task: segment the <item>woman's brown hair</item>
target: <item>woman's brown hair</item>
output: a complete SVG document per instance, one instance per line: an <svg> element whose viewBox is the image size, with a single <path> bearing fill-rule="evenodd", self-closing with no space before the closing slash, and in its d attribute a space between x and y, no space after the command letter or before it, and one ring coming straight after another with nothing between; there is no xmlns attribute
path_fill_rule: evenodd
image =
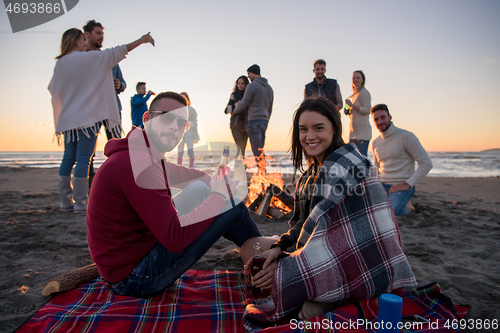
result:
<svg viewBox="0 0 500 333"><path fill-rule="evenodd" d="M61 53L55 59L59 59L66 55L72 51L76 45L76 43L79 39L80 37L84 36L82 31L76 28L71 28L64 32L61 39L61 44L60 49Z"/></svg>
<svg viewBox="0 0 500 333"><path fill-rule="evenodd" d="M300 143L299 134L299 119L303 112L310 111L316 112L328 118L332 125L334 136L331 145L326 151L325 158L329 156L332 152L341 147L345 144L342 138L342 124L339 113L333 103L325 97L312 97L304 100L294 114L292 132L292 136L290 152L292 156L292 160L295 170L303 171L303 159L305 156L308 166L314 162L314 157L308 155L304 150Z"/></svg>

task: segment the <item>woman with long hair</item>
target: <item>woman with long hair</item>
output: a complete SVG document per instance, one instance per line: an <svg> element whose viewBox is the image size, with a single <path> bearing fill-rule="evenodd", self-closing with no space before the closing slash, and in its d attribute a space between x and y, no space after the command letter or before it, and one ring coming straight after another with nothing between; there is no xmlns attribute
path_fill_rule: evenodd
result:
<svg viewBox="0 0 500 333"><path fill-rule="evenodd" d="M115 95L112 73L112 68L120 61L125 58L126 54L141 44L150 42L152 38L148 33L132 43L101 51L92 51L86 52L87 46L83 33L79 29L73 28L66 31L62 36L60 49L61 53L56 57L57 61L54 69L54 73L48 88L52 96L52 102L54 115L55 133L59 144L64 143L64 154L59 170L59 192L61 201L60 210L65 211L86 212L88 189L88 176L90 160L95 151L97 137L101 124L105 123L114 133L121 133L121 122ZM74 164L73 180L71 183L71 175Z"/></svg>
<svg viewBox="0 0 500 333"><path fill-rule="evenodd" d="M360 70L353 71L352 84L352 90L353 94L345 101L349 108L349 110L345 110L345 114L350 116L350 120L349 137L350 143L355 143L361 153L367 156L369 143L372 135L371 128L369 123L371 104L371 95L365 87L365 74Z"/></svg>
<svg viewBox="0 0 500 333"><path fill-rule="evenodd" d="M237 104L242 100L246 87L249 83L248 77L244 76L240 76L236 81L228 103L224 112L227 114L231 114L230 123L230 128L236 145L240 148L243 159L245 155L245 151L248 139L247 127L247 112L240 113L235 115L234 116L232 112Z"/></svg>
<svg viewBox="0 0 500 333"><path fill-rule="evenodd" d="M291 145L292 162L296 170L303 171L295 190L294 214L290 221L290 230L278 239L261 236L258 240L263 251L261 255L267 258L262 270L253 277L253 285L258 288L271 289L271 297L247 306L243 321L247 330L270 325L290 316L307 319L331 310L345 300L355 300L368 299L402 286L414 286L416 281L402 249L397 222L383 188L366 157L360 153L354 144L345 144L341 138L342 126L339 113L333 103L324 97L305 99L294 114ZM245 265L245 274L249 275L252 264L252 258Z"/></svg>

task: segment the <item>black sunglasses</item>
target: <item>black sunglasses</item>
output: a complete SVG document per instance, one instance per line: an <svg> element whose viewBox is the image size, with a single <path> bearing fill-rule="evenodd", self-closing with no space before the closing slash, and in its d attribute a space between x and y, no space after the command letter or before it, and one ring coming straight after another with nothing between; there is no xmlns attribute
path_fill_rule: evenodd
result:
<svg viewBox="0 0 500 333"><path fill-rule="evenodd" d="M188 120L182 118L168 111L149 111L149 113L154 114L159 114L159 116L160 124L165 125L165 126L171 124L176 118L177 120L177 126L180 128L185 128L188 122Z"/></svg>

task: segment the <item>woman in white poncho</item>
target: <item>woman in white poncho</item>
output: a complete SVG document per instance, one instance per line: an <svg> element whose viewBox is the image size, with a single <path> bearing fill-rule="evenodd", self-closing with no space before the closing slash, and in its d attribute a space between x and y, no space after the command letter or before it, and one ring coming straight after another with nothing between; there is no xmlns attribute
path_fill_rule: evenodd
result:
<svg viewBox="0 0 500 333"><path fill-rule="evenodd" d="M52 96L52 102L54 114L55 134L60 144L63 138L65 148L63 157L59 170L59 191L62 211L85 212L87 204L88 182L88 172L90 159L94 152L101 123L107 123L109 128L116 133L121 133L120 118L115 96L112 75L112 67L125 58L126 54L140 44L147 43L153 40L148 33L132 43L101 51L93 51L85 52L88 48L83 34L79 29L73 28L68 30L63 34L61 42L61 53L58 57L53 76L48 88ZM73 177L73 188L71 184L71 172L76 162Z"/></svg>

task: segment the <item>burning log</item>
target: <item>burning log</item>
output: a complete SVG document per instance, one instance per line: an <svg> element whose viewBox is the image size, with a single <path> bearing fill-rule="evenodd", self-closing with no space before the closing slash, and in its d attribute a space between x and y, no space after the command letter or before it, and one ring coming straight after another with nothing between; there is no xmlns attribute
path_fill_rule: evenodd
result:
<svg viewBox="0 0 500 333"><path fill-rule="evenodd" d="M294 208L294 198L290 195L277 186L273 184L272 183L269 187L270 191L271 191L272 195L276 196L280 201L288 207L293 210Z"/></svg>
<svg viewBox="0 0 500 333"><path fill-rule="evenodd" d="M282 219L285 215L285 213L281 210L276 208L270 207L269 206L267 213L269 215L273 218L276 219Z"/></svg>
<svg viewBox="0 0 500 333"><path fill-rule="evenodd" d="M248 207L250 203L250 198L248 196L247 194L243 200L243 203Z"/></svg>
<svg viewBox="0 0 500 333"><path fill-rule="evenodd" d="M79 285L87 282L101 275L100 274L95 263L87 266L83 267L61 276L51 281L43 288L41 292L42 296L49 296L55 293L67 291L73 289Z"/></svg>
<svg viewBox="0 0 500 333"><path fill-rule="evenodd" d="M264 217L267 215L267 212L273 196L271 192L268 187L265 193L261 202L258 208L256 213L261 216Z"/></svg>
<svg viewBox="0 0 500 333"><path fill-rule="evenodd" d="M264 193L260 193L256 199L254 200L250 206L248 206L249 211L250 211L254 212L259 206L259 205L262 200L264 196Z"/></svg>

